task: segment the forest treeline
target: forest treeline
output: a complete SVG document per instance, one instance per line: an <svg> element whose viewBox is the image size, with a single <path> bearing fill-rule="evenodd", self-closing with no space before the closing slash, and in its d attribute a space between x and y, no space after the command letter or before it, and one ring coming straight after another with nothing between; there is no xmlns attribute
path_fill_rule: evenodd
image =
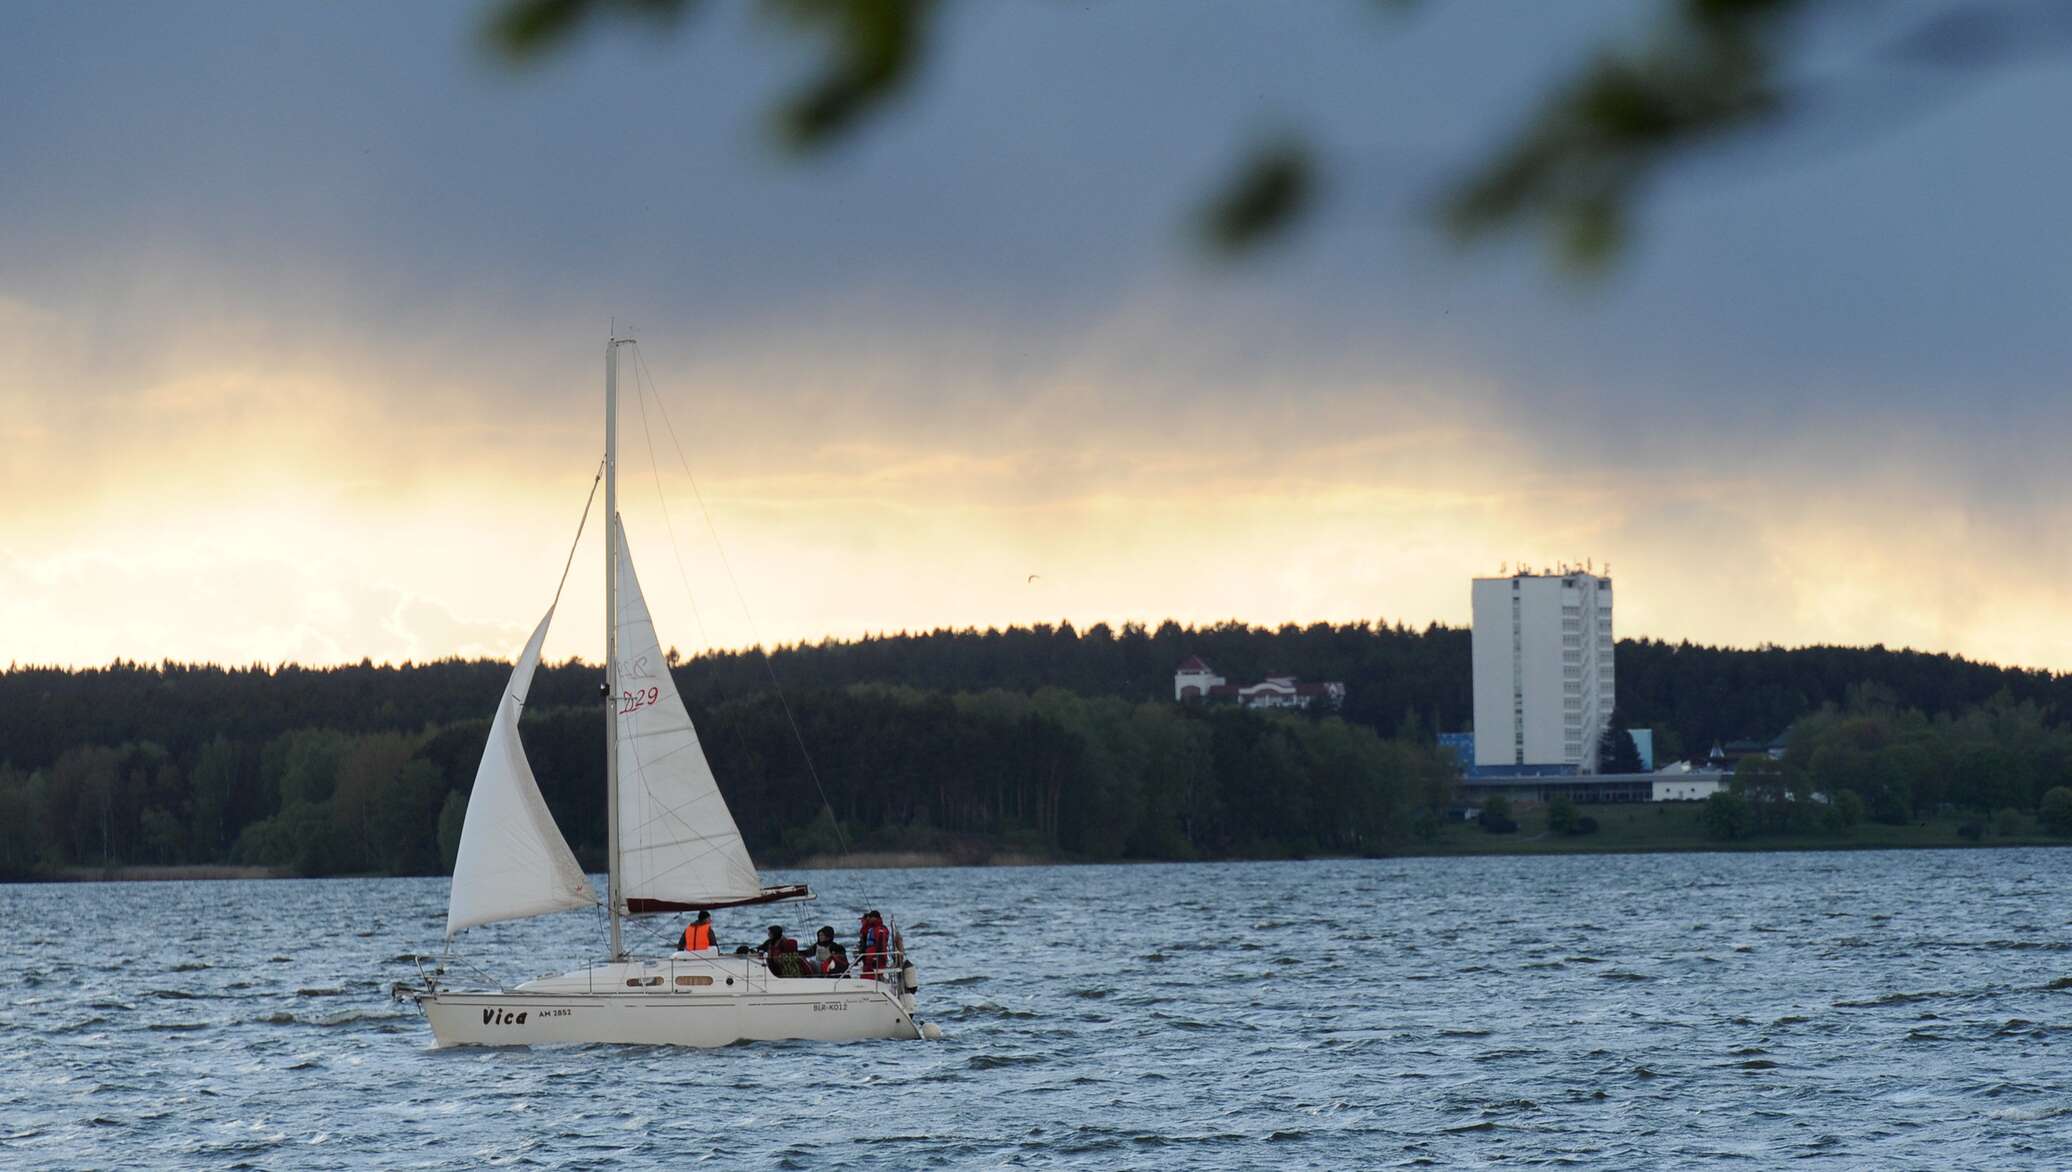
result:
<svg viewBox="0 0 2072 1172"><path fill-rule="evenodd" d="M812 754L810 769L777 696L768 692L692 711L723 791L748 844L767 863L857 849L959 853L1004 850L1096 860L1378 853L1430 827L1450 796L1452 770L1429 744L1389 737L1343 720L1082 696L1059 689L951 693L862 684L790 694L789 707ZM69 865L223 862L283 867L306 875L450 871L487 720L468 720L407 732L297 729L258 743L217 734L186 759L152 742L70 748L36 772L0 766L0 872L23 874ZM549 809L587 867L601 869L605 837L601 707L528 708L520 730Z"/></svg>
<svg viewBox="0 0 2072 1172"><path fill-rule="evenodd" d="M1376 851L1412 832L1446 802L1445 763L1430 747L1432 732L1467 727L1472 709L1468 631L1380 624L1186 627L1172 624L945 631L706 655L673 667L749 845L772 861L835 849L838 824L852 846L947 850L969 842L1091 858ZM319 668L120 663L86 670L12 667L0 675L0 870L125 863L252 862L314 872L435 872L447 865L505 665L491 660ZM1738 650L1628 639L1617 646L1617 702L1622 724L1655 728L1658 759L1702 755L1713 742L1768 738L1796 725L1793 743L1856 717L1867 684L1892 720L1956 725L2015 708L2053 736L2072 696L2072 678L1879 647ZM590 864L604 840L599 670L573 661L540 668L522 732L557 821ZM1276 672L1347 683L1346 705L1335 718L1279 717L1171 703L1172 669L1195 654L1238 683ZM771 688L782 680L836 816L831 824ZM1908 772L1909 804L1969 801L1977 786L1927 781ZM2060 763L2047 750L2021 757L2029 810ZM1978 758L1930 757L1967 779Z"/></svg>
<svg viewBox="0 0 2072 1172"><path fill-rule="evenodd" d="M1795 722L1780 760L1757 754L1738 763L1729 791L1713 796L1705 813L1710 834L1729 841L1768 833L1843 832L1862 820L1901 826L1951 810L1972 815L1959 831L1974 840L1990 832L2006 838L2028 833L2072 834L2072 730L2033 701L2017 701L2005 692L1956 713L1931 714L1902 704L1891 689L1868 683L1851 689L1844 703L1827 705Z"/></svg>

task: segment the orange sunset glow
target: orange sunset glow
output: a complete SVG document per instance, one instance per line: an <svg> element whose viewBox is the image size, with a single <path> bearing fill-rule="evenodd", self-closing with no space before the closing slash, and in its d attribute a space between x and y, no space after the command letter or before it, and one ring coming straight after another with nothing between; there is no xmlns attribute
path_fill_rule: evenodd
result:
<svg viewBox="0 0 2072 1172"><path fill-rule="evenodd" d="M1136 36L1135 17L996 16L959 26L991 76L949 68L915 96L909 116L831 160L788 165L754 139L753 97L775 65L727 20L705 34L742 49L704 73L606 39L561 68L514 80L471 57L468 19L453 11L383 61L394 84L368 92L369 44L349 39L306 87L269 109L270 65L215 90L178 87L167 62L86 68L9 135L40 164L0 196L18 247L0 276L0 658L24 665L173 660L330 663L512 655L550 598L599 454L603 342L615 319L634 332L657 405L629 395L624 415L623 505L660 625L682 649L1037 622L1467 622L1469 577L1512 563L1609 562L1620 584L1620 635L1731 644L1882 643L2072 669L2072 626L2063 617L2062 328L2066 166L2013 186L1985 128L2057 82L2012 75L1909 133L1955 152L1941 179L1992 204L1955 237L1887 248L1855 194L1875 181L1902 203L1928 149L1912 138L1702 199L1671 185L1629 256L1594 285L1550 274L1533 251L1461 254L1440 241L1417 197L1346 194L1281 250L1247 266L1204 265L1174 230L1193 194L1227 162L1226 132L1115 102L1112 80L1055 88L1001 46ZM1419 81L1333 73L1333 17L1316 13L1317 75L1261 81L1266 100L1356 147L1406 134L1353 116L1400 96L1441 159L1470 157L1517 110L1518 94L1468 80L1443 114L1408 97ZM594 515L547 655L596 657L602 640ZM1006 146L971 100L984 81L1051 112ZM737 598L658 412L666 408L748 604ZM1458 53L1484 34L1436 18L1405 56ZM1523 32L1483 48L1525 63L1539 52ZM279 33L316 54L327 16ZM1820 269L1780 284L1778 266L1811 251Z"/></svg>

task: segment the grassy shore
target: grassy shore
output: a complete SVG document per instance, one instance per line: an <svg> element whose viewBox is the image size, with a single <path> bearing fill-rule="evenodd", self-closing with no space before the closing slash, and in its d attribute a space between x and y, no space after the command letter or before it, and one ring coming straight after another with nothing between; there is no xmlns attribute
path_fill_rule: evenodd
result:
<svg viewBox="0 0 2072 1172"><path fill-rule="evenodd" d="M2072 839L2046 835L2028 818L2016 834L2000 834L1989 826L1981 837L1967 838L1959 828L1978 821L1975 816L1945 816L1903 826L1862 823L1841 834L1762 835L1724 843L1709 836L1701 820L1702 802L1588 805L1577 811L1598 821L1599 830L1583 836L1549 831L1545 806L1518 804L1512 810L1520 828L1513 834L1490 834L1472 822L1446 822L1433 839L1410 842L1386 853L1392 856L1451 856L1752 851L1902 849L2036 846L2072 846ZM975 838L952 850L858 851L847 855L817 854L772 864L783 870L909 868L980 866L1068 865L1093 861L1029 851L1026 846L991 848ZM13 878L64 882L293 878L286 869L252 866L250 865L70 867Z"/></svg>
<svg viewBox="0 0 2072 1172"><path fill-rule="evenodd" d="M1947 816L1902 826L1863 822L1838 835L1817 833L1764 835L1726 842L1709 837L1701 820L1702 802L1587 805L1577 810L1599 822L1597 833L1571 836L1548 831L1545 806L1519 804L1512 811L1520 829L1514 834L1489 834L1473 823L1448 822L1435 839L1406 847L1398 853L1408 855L1470 855L1655 852L1892 849L2072 845L2067 839L2044 834L2028 819L2019 834L2000 835L1989 826L1982 838L1969 839L1958 831L1975 817Z"/></svg>

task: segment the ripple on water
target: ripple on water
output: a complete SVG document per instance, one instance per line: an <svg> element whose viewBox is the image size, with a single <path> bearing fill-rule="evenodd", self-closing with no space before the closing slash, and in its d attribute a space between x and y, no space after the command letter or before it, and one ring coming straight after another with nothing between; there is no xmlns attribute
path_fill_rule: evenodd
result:
<svg viewBox="0 0 2072 1172"><path fill-rule="evenodd" d="M926 978L920 1016L949 1028L938 1044L741 1045L703 1053L604 1046L435 1051L415 1009L388 1001L387 985L442 949L446 885L434 879L1 888L16 945L0 1058L0 1138L26 1166L642 1166L707 1152L719 1163L819 1167L853 1158L889 1166L1189 1162L1211 1167L1349 1164L1674 1167L1806 1157L1848 1165L1941 1166L1954 1150L1980 1166L2072 1166L2062 1055L2066 941L2037 909L2072 906L2072 883L2057 854L2016 849L1987 852L1452 859L871 873L872 904L903 917ZM571 966L598 948L596 921L569 915L497 925L464 936L468 960L512 980ZM73 926L119 919L136 930L119 967L78 965ZM1151 948L1061 953L1058 939L1103 939L1121 925ZM831 909L813 922L854 923L837 874L812 877ZM1972 939L1906 939L1909 925L1999 925ZM1248 951L1203 928L1240 906ZM722 933L760 934L756 918L722 911Z"/></svg>

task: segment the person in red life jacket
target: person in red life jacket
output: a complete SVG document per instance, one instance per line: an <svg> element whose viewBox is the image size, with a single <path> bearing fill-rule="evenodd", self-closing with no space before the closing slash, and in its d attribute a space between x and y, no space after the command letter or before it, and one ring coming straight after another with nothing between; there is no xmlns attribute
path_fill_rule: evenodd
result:
<svg viewBox="0 0 2072 1172"><path fill-rule="evenodd" d="M710 912L701 910L692 923L686 926L681 943L682 951L695 952L711 949L717 946L716 935L711 922Z"/></svg>
<svg viewBox="0 0 2072 1172"><path fill-rule="evenodd" d="M846 949L840 942L830 944L830 957L822 966L821 975L829 977L838 977L847 975L850 967Z"/></svg>
<svg viewBox="0 0 2072 1172"><path fill-rule="evenodd" d="M868 979L873 977L886 966L889 946L889 933L879 912L873 908L862 918L859 935L858 962L862 976Z"/></svg>

